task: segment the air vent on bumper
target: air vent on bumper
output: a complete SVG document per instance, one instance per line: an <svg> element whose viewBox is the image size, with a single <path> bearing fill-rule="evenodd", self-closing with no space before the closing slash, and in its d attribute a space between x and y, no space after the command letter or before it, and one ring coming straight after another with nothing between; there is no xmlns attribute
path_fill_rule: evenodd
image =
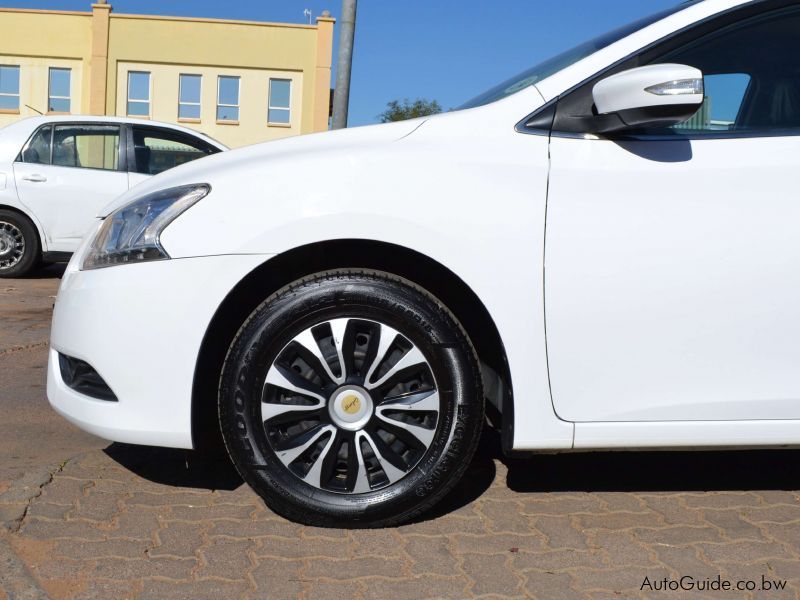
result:
<svg viewBox="0 0 800 600"><path fill-rule="evenodd" d="M59 353L59 363L62 379L66 385L77 392L96 399L115 402L119 400L108 385L91 365L84 361Z"/></svg>

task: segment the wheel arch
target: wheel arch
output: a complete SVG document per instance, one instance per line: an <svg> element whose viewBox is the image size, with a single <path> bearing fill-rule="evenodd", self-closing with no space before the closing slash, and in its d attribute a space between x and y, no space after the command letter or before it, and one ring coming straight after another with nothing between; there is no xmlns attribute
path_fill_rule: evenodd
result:
<svg viewBox="0 0 800 600"><path fill-rule="evenodd" d="M477 353L484 376L484 393L491 401L487 406L487 414L501 430L504 449L510 450L513 438L513 396L510 370L501 336L488 310L472 289L459 277L447 267L427 256L405 247L378 241L349 239L328 241L301 246L285 252L267 261L252 271L230 291L218 308L205 333L197 359L192 390L192 437L194 448L201 450L217 450L222 448L217 409L217 395L223 362L234 336L248 315L267 297L287 284L314 273L340 268L360 268L383 271L407 279L437 297L455 315L466 331Z"/></svg>

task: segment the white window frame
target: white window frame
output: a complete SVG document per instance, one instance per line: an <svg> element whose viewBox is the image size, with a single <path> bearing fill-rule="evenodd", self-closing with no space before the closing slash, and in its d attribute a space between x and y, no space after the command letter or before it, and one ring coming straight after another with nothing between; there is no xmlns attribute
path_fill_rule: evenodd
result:
<svg viewBox="0 0 800 600"><path fill-rule="evenodd" d="M241 109L240 105L241 95L241 77L234 75L218 75L217 80L217 100L215 112L216 121L223 123L238 123ZM220 98L221 82L223 78L235 79L237 82L237 92L236 96L237 100L236 104L221 103ZM235 107L237 110L237 119L219 119L219 107Z"/></svg>
<svg viewBox="0 0 800 600"><path fill-rule="evenodd" d="M16 68L18 72L18 88L16 94L6 93L0 92L0 97L15 97L17 100L17 109L2 109L3 112L19 113L21 102L20 96L21 80L21 69L19 65L12 65L2 64L0 67L12 68Z"/></svg>
<svg viewBox="0 0 800 600"><path fill-rule="evenodd" d="M152 113L152 72L148 71L132 70L127 71L126 92L126 116L137 118L150 118ZM131 90L130 80L131 74L146 74L148 78L148 95L147 100L139 99L132 99L130 96L130 88ZM147 115L133 115L129 114L129 108L130 102L141 103L147 102Z"/></svg>
<svg viewBox="0 0 800 600"><path fill-rule="evenodd" d="M202 116L202 96L203 78L202 74L192 73L179 73L178 118L180 121L187 121L191 122L200 121ZM182 77L196 77L200 79L200 86L199 90L200 94L198 102L187 102L181 100L182 94ZM181 117L181 105L192 106L198 106L200 117Z"/></svg>
<svg viewBox="0 0 800 600"><path fill-rule="evenodd" d="M269 77L268 96L267 119L268 125L290 127L292 120L292 112L291 108L293 89L293 82L291 78ZM280 81L289 83L289 95L288 106L272 106L272 85L273 81ZM284 110L288 111L289 117L287 123L277 122L273 122L269 120L270 110Z"/></svg>
<svg viewBox="0 0 800 600"><path fill-rule="evenodd" d="M72 104L71 99L72 69L68 67L48 67L48 100L47 102L48 114L71 114ZM52 79L51 75L53 70L66 71L69 73L69 87L70 95L66 96L59 96L53 95L51 89ZM67 100L69 102L70 110L65 113L58 111L50 111L51 99Z"/></svg>

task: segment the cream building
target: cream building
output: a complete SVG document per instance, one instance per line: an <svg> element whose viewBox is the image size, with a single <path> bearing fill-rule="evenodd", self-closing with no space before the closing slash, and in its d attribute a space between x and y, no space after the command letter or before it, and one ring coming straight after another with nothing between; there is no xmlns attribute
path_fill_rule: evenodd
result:
<svg viewBox="0 0 800 600"><path fill-rule="evenodd" d="M41 113L130 116L186 124L232 147L327 129L330 103L331 61L334 19L327 16L317 17L315 25L305 25L124 14L114 13L111 4L98 3L88 12L0 9L0 125Z"/></svg>

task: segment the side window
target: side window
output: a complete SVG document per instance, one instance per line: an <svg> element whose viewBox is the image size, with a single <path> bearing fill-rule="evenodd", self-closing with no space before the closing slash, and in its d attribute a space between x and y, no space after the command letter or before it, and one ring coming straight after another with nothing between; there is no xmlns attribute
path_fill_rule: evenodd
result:
<svg viewBox="0 0 800 600"><path fill-rule="evenodd" d="M86 125L55 125L53 135L52 164L56 166L77 167L110 170L118 170L120 130L119 126L109 125Z"/></svg>
<svg viewBox="0 0 800 600"><path fill-rule="evenodd" d="M697 67L704 72L705 102L697 114L687 122L674 126L675 130L685 133L698 132L766 132L800 128L800 55L797 50L800 37L800 9L793 7L748 18L701 37L650 62L657 63L678 63Z"/></svg>
<svg viewBox="0 0 800 600"><path fill-rule="evenodd" d="M134 126L133 133L135 160L135 166L132 170L143 174L154 175L180 165L217 152L216 148L197 138L181 133Z"/></svg>
<svg viewBox="0 0 800 600"><path fill-rule="evenodd" d="M20 162L36 164L50 164L50 154L52 126L48 125L39 128L30 139L20 154L17 160Z"/></svg>

